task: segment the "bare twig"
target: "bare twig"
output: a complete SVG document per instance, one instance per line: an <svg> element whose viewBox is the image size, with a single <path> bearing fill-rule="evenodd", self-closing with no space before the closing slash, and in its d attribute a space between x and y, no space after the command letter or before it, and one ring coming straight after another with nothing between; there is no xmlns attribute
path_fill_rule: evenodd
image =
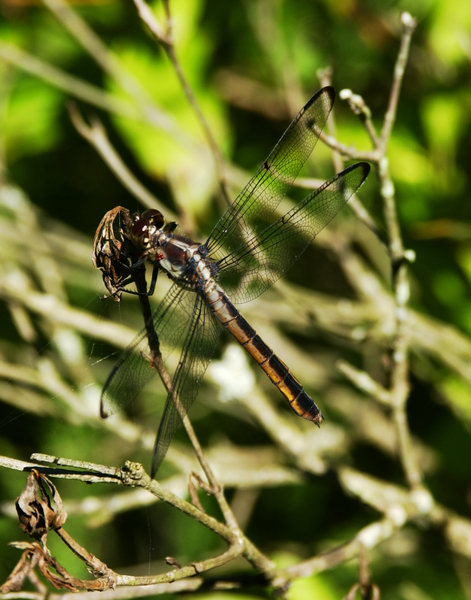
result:
<svg viewBox="0 0 471 600"><path fill-rule="evenodd" d="M380 182L380 191L383 201L383 209L387 232L387 246L391 261L392 273L392 285L395 302L395 330L392 336L392 360L389 398L384 397L384 393L376 388L376 397L382 401L389 400L393 409L393 418L396 426L399 450L406 478L413 488L421 485L421 473L412 446L412 440L406 417L405 408L409 392L408 374L409 370L408 358L410 337L407 327L408 315L407 305L409 298L409 282L407 272L407 261L413 259L412 253L404 251L397 213L394 187L389 171L388 160L385 153L394 122L400 89L409 51L411 38L416 26L416 21L407 13L403 13L401 20L403 27L403 35L396 63L388 108L386 113L380 138L378 138L371 119L371 112L361 97L354 94L349 90L343 90L341 96L348 100L354 113L360 117L371 140L374 149L368 158L377 163L377 171ZM362 389L365 383L359 375L349 368L344 371ZM329 137L325 140L331 147L343 154L346 149ZM359 158L362 153L349 151L347 156ZM385 241L381 234L378 239ZM367 386L371 388L371 380Z"/></svg>
<svg viewBox="0 0 471 600"><path fill-rule="evenodd" d="M348 379L354 383L356 387L374 398L389 408L391 407L391 400L390 393L378 383L375 381L364 371L357 369L345 361L338 361L337 367Z"/></svg>
<svg viewBox="0 0 471 600"><path fill-rule="evenodd" d="M284 42L278 28L278 19L282 18L281 13L282 2L267 0L262 0L258 2L246 4L247 18L253 30L259 45L265 56L265 61L272 71L276 82L281 88L283 101L287 108L287 112L291 117L295 115L303 97L302 88L296 68L296 62L290 52L290 46ZM273 43L274 39L278 40L275 52Z"/></svg>
<svg viewBox="0 0 471 600"><path fill-rule="evenodd" d="M403 35L401 40L401 44L395 66L392 86L388 108L385 117L381 133L379 146L382 154L385 154L387 146L394 122L396 114L397 105L404 73L408 58L411 40L413 34L418 23L409 13L405 12L401 16L401 22L403 29Z"/></svg>
<svg viewBox="0 0 471 600"><path fill-rule="evenodd" d="M412 447L411 437L407 422L405 408L409 392L408 373L409 334L407 330L408 312L406 306L409 299L409 283L407 271L407 256L404 251L397 214L393 183L390 178L387 159L384 155L379 162L378 175L379 173L381 194L383 198L385 219L389 240L389 247L392 264L393 291L396 304L396 329L392 346L391 391L391 397L394 408L393 415L397 426L399 449L406 477L412 488L421 484L421 474ZM407 12L402 15L403 33L401 47L396 64L389 106L385 117L380 146L384 153L395 116L399 92L410 45L410 39L415 27L415 22Z"/></svg>
<svg viewBox="0 0 471 600"><path fill-rule="evenodd" d="M356 195L349 200L348 205L358 219L366 225L377 237L382 243L386 245L387 241L372 217L360 201ZM327 127L329 135L329 139L336 139L335 106L327 122ZM336 172L340 172L344 167L341 153L337 149L333 148L332 158ZM324 69L317 72L322 86L331 85L332 74L330 69ZM372 128L371 113L369 112L368 126ZM345 99L345 89L340 92L340 98Z"/></svg>
<svg viewBox="0 0 471 600"><path fill-rule="evenodd" d="M134 0L137 9L140 17L154 36L163 46L179 80L183 90L197 118L200 123L210 148L218 174L221 190L225 198L227 205L231 204L231 199L226 178L224 164L219 148L212 133L208 123L184 74L177 56L173 37L172 22L170 7L168 0L164 0L167 21L165 29L159 24L149 7L143 0Z"/></svg>
<svg viewBox="0 0 471 600"><path fill-rule="evenodd" d="M98 65L117 82L120 87L133 99L138 110L146 121L168 133L183 147L190 149L198 156L205 157L206 149L199 144L178 126L173 119L158 107L146 91L132 75L128 72L114 55L81 17L63 0L43 0L43 2Z"/></svg>
<svg viewBox="0 0 471 600"><path fill-rule="evenodd" d="M347 101L353 113L359 117L364 126L373 146L373 149L377 149L379 144L378 138L372 119L371 111L361 96L353 93L350 89L343 89L340 93L340 98Z"/></svg>
<svg viewBox="0 0 471 600"><path fill-rule="evenodd" d="M19 470L36 470L51 477L64 477L80 480L88 483L93 482L112 483L120 485L143 488L164 502L178 509L185 514L195 519L218 535L229 544L229 550L219 557L209 559L187 567L161 575L145 577L117 576L116 585L144 585L181 579L226 563L237 556L243 556L259 571L263 572L268 579L272 578L275 572L273 563L267 558L244 536L240 530L235 531L174 494L146 474L141 464L127 461L123 468L112 468L100 465L36 454L34 458L52 464L60 466L65 465L74 469L72 472L52 467L46 467L5 458L0 461L0 465ZM85 469L81 473L78 469Z"/></svg>
<svg viewBox="0 0 471 600"><path fill-rule="evenodd" d="M352 145L348 146L338 141L334 138L322 131L320 138L323 142L335 151L339 153L347 160L362 160L375 163L379 161L379 154L377 150L368 151L358 150Z"/></svg>
<svg viewBox="0 0 471 600"><path fill-rule="evenodd" d="M101 67L108 74L136 101L140 109L154 122L158 123L162 129L175 132L171 122L164 114L157 110L150 98L134 77L124 69L117 59L88 25L64 0L43 0L43 2L84 49Z"/></svg>
<svg viewBox="0 0 471 600"><path fill-rule="evenodd" d="M358 558L363 551L364 547L372 548L378 545L385 540L390 538L397 529L397 525L389 518L384 518L370 524L358 531L356 535L345 543L333 549L288 568L286 572L289 577L309 577L316 573L322 572L333 568L354 558Z"/></svg>
<svg viewBox="0 0 471 600"><path fill-rule="evenodd" d="M0 40L0 57L29 73L42 79L57 88L92 105L118 115L134 119L139 118L139 111L131 102L119 99L104 91L53 66L22 50Z"/></svg>
<svg viewBox="0 0 471 600"><path fill-rule="evenodd" d="M74 126L81 136L89 142L96 150L118 179L130 193L146 206L150 208L155 208L166 214L167 220L176 220L177 216L169 209L165 206L142 184L138 180L122 160L112 145L106 133L106 131L102 123L96 115L91 116L91 125L88 125L82 117L75 103L69 102L67 106L70 118Z"/></svg>

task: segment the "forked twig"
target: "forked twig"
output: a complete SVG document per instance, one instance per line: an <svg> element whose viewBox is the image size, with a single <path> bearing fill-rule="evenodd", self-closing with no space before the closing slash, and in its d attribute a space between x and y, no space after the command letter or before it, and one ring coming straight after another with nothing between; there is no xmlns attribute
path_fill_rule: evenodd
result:
<svg viewBox="0 0 471 600"><path fill-rule="evenodd" d="M361 202L356 195L349 200L348 205L358 219L366 225L384 245L387 245L387 241L384 235L370 214ZM329 139L336 139L335 107L334 107L327 122L327 127ZM335 170L339 173L344 167L344 163L342 157L342 153L337 149L333 148L332 158ZM323 87L332 84L332 74L330 69L323 69L318 72L318 76ZM343 100L345 96L343 89L340 96Z"/></svg>
<svg viewBox="0 0 471 600"><path fill-rule="evenodd" d="M388 400L393 412L393 419L396 425L399 452L405 475L411 487L421 487L422 476L412 446L412 441L406 415L405 408L409 392L409 369L408 356L409 352L408 313L407 307L410 286L407 271L407 262L413 259L413 253L404 250L397 213L394 185L390 176L386 151L395 118L400 89L408 57L411 39L417 23L407 12L400 15L403 32L400 48L396 62L388 107L384 119L381 134L378 138L371 119L371 112L361 97L352 94L349 89L340 94L348 100L352 109L361 119L373 144L373 149L368 160L375 162L380 183L380 191L383 201L383 211L387 232L387 246L391 261L392 279L392 287L395 300L395 330L392 341L391 364L391 379L388 399L383 393L372 394L380 401ZM329 137L324 140L334 149L351 158L363 157L364 153L345 148ZM351 380L359 382L358 374L344 366L344 370Z"/></svg>
<svg viewBox="0 0 471 600"><path fill-rule="evenodd" d="M140 464L127 461L123 468L114 468L92 463L77 461L41 454L35 454L31 457L38 462L45 462L53 466L46 467L42 465L0 457L0 465L17 470L26 471L34 470L47 476L79 480L88 483L92 482L111 483L123 486L143 488L162 501L178 509L185 514L195 519L227 542L229 546L228 550L221 555L166 573L153 576L135 577L115 574L115 585L147 585L173 581L194 575L227 563L241 555L269 580L275 576L275 569L273 563L257 549L249 539L244 536L240 529L236 531L230 526L222 523L185 500L174 494L148 475ZM61 539L85 562L95 559L64 532ZM103 563L97 562L97 568Z"/></svg>

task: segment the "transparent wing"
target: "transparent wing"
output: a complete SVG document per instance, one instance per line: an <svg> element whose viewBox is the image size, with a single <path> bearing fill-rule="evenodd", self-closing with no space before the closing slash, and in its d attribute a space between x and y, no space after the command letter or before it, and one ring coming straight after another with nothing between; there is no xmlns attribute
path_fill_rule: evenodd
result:
<svg viewBox="0 0 471 600"><path fill-rule="evenodd" d="M214 352L220 330L220 326L203 299L198 294L191 320L190 327L185 340L180 362L173 378L172 386L176 397L182 409L178 410L170 392L167 398L162 418L160 424L154 448L151 476L154 477L165 456L172 439L176 431L182 423L182 417L186 415L197 395L199 386Z"/></svg>
<svg viewBox="0 0 471 600"><path fill-rule="evenodd" d="M263 164L217 223L206 243L210 255L216 261L222 258L221 247L227 252L234 251L243 243L252 238L266 220L271 215L293 183L303 165L313 150L333 105L335 93L332 87L325 87L317 92L306 104L297 115Z"/></svg>
<svg viewBox="0 0 471 600"><path fill-rule="evenodd" d="M313 239L338 213L363 183L371 169L367 163L357 163L337 175L314 191L286 214L238 249L222 259L219 263L220 270L217 280L234 302L239 303L248 301L260 295L286 272L299 257Z"/></svg>
<svg viewBox="0 0 471 600"><path fill-rule="evenodd" d="M109 376L102 391L101 400L101 417L107 417L121 410L136 398L139 393L144 387L156 374L156 370L150 366L149 358L153 352L158 352L159 348L153 348L148 344L154 345L151 337L146 326L128 347L124 350ZM172 353L186 329L192 314L195 301L195 294L178 286L173 285L153 314L151 329L157 336L161 353L164 361Z"/></svg>

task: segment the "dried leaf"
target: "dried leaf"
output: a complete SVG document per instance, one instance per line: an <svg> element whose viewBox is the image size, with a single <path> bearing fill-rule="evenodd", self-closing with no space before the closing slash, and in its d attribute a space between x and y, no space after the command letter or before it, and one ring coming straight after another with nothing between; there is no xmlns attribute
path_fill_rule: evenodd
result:
<svg viewBox="0 0 471 600"><path fill-rule="evenodd" d="M76 592L81 588L76 585L77 580L73 577L58 563L54 557L44 554L42 559L38 565L43 576L57 589L67 589ZM57 572L57 574L53 573L50 569L51 565Z"/></svg>
<svg viewBox="0 0 471 600"><path fill-rule="evenodd" d="M49 529L57 529L65 523L67 516L66 512L59 494L55 486L44 476L33 470L28 476L25 487L15 503L21 527L25 533L46 545L47 533ZM55 505L54 509L50 498L43 485L47 485Z"/></svg>
<svg viewBox="0 0 471 600"><path fill-rule="evenodd" d="M46 498L49 504L50 510L52 511L53 517L47 526L51 529L57 529L63 526L67 519L67 514L60 496L55 485L45 476L39 473L39 483L44 498ZM48 495L44 488L45 484L49 489L49 493ZM52 505L50 501L50 495L55 505L55 509Z"/></svg>
<svg viewBox="0 0 471 600"><path fill-rule="evenodd" d="M94 241L94 247L92 255L92 261L95 267L101 270L104 283L110 294L118 303L121 299L123 282L130 273L130 264L127 252L128 248L131 244L126 235L131 222L129 211L125 208L119 206L107 212L101 221L96 231Z"/></svg>
<svg viewBox="0 0 471 600"><path fill-rule="evenodd" d="M38 562L38 555L36 552L36 548L40 548L37 543L11 543L12 546L26 548L17 564L2 586L0 586L0 593L4 594L21 590L27 577Z"/></svg>

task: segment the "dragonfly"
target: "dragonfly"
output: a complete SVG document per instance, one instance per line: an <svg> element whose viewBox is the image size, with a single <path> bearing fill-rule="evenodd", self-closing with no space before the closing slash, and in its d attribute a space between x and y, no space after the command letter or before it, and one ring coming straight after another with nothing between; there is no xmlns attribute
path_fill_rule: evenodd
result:
<svg viewBox="0 0 471 600"><path fill-rule="evenodd" d="M329 86L318 91L298 113L270 154L216 224L207 240L202 244L175 233L176 223L167 223L159 210L150 209L131 217L127 208L117 207L107 213L97 229L93 258L95 265L102 270L103 278L110 294L119 300L123 290L147 297L154 292L158 272L164 272L173 283L158 307L145 315L145 327L121 355L105 383L101 397L101 416L108 417L131 403L156 373L153 362L157 353L165 360L182 340L182 349L162 415L154 447L151 475L155 477L175 433L197 396L199 387L216 347L220 332L224 329L234 336L286 399L294 413L318 425L324 420L323 414L286 365L260 337L235 306L255 299L268 289L291 267L321 230L334 218L365 181L371 168L365 161L351 165L316 189L280 218L275 218L274 213L313 150L331 111L335 97L335 90ZM154 266L149 290L145 290L145 266L148 262ZM134 292L126 288L132 281L139 290Z"/></svg>

